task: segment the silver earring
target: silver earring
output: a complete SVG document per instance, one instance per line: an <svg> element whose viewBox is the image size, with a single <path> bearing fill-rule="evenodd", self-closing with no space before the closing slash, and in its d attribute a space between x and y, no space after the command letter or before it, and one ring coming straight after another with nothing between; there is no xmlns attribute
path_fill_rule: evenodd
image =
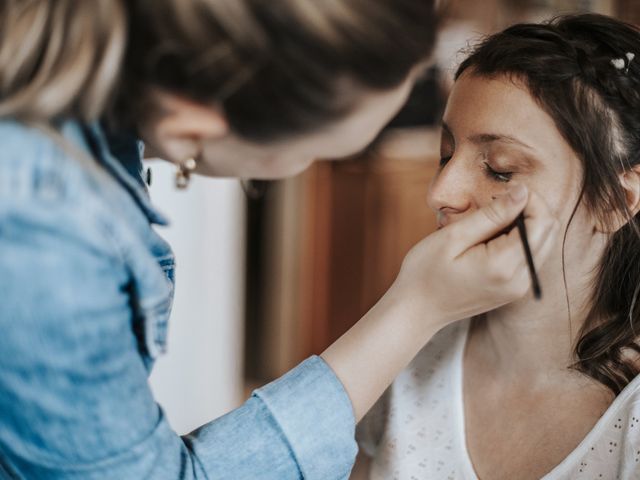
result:
<svg viewBox="0 0 640 480"><path fill-rule="evenodd" d="M176 188L183 190L189 186L190 180L191 175L197 166L196 160L193 158L189 158L178 164L175 177L175 182Z"/></svg>

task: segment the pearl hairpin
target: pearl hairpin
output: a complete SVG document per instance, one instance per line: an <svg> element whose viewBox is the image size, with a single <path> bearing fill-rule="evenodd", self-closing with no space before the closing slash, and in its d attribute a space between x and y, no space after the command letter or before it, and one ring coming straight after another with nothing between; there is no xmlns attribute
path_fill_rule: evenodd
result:
<svg viewBox="0 0 640 480"><path fill-rule="evenodd" d="M631 63L635 58L635 54L631 52L628 52L625 54L626 60L625 62L625 58L616 58L611 60L611 64L618 70L624 70L624 74L628 73L629 67Z"/></svg>
<svg viewBox="0 0 640 480"><path fill-rule="evenodd" d="M624 59L622 58L618 58L616 59L612 59L611 62L614 67L619 70L620 70L624 69L626 64Z"/></svg>

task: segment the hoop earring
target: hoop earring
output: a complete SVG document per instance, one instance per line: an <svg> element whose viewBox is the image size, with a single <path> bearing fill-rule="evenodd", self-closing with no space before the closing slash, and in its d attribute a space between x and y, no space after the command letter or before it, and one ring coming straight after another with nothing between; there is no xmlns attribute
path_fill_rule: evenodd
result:
<svg viewBox="0 0 640 480"><path fill-rule="evenodd" d="M195 158L189 158L178 164L175 176L175 184L176 188L182 190L187 189L190 183L191 175L196 168L197 164Z"/></svg>

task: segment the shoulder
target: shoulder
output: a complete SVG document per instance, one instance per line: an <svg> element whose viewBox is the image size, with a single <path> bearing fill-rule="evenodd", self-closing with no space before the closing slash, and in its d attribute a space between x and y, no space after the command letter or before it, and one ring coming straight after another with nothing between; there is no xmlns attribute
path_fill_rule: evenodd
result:
<svg viewBox="0 0 640 480"><path fill-rule="evenodd" d="M636 377L620 395L620 408L619 406L620 415L615 419L619 422L623 422L622 417L626 419L626 425L625 429L629 434L633 434L634 444L640 445L640 375ZM637 455L640 463L640 450Z"/></svg>
<svg viewBox="0 0 640 480"><path fill-rule="evenodd" d="M638 375L628 384L616 398L612 405L618 413L618 416L628 417L637 421L637 427L637 433L640 437L640 375ZM630 424L628 428L632 428Z"/></svg>
<svg viewBox="0 0 640 480"><path fill-rule="evenodd" d="M638 467L640 460L640 376L634 379L618 396L593 429L584 440L581 445L564 463L562 471L567 473L592 475L595 477L628 479L637 478Z"/></svg>
<svg viewBox="0 0 640 480"><path fill-rule="evenodd" d="M100 184L108 183L109 179L84 147L81 126L74 122L68 122L55 131L28 125L12 120L1 120L0 128L0 225L12 225L23 230L33 227L70 236L78 240L82 237L91 244L112 251L114 247L108 238L113 224L113 214L100 194L103 190Z"/></svg>
<svg viewBox="0 0 640 480"><path fill-rule="evenodd" d="M636 447L640 444L640 376L638 376L619 394L593 430L593 439L591 451L605 457L609 457L617 453L624 458L637 458L640 463L640 453Z"/></svg>
<svg viewBox="0 0 640 480"><path fill-rule="evenodd" d="M81 134L80 128L69 126L63 130L52 132L11 120L1 120L0 125L0 253L0 300L5 304L16 302L13 314L27 298L47 298L56 304L64 297L72 298L77 289L88 284L98 271L102 279L109 279L109 272L123 272L120 250L111 237L110 230L109 211L82 165L74 156ZM44 302L32 302L35 308ZM88 161L92 158L85 152Z"/></svg>
<svg viewBox="0 0 640 480"><path fill-rule="evenodd" d="M38 199L44 197L49 201L61 201L87 194L91 176L88 171L88 165L94 163L82 144L82 127L73 121L62 124L59 129L32 126L12 120L1 120L0 125L0 176L2 182L0 186L0 195L26 200L30 198Z"/></svg>

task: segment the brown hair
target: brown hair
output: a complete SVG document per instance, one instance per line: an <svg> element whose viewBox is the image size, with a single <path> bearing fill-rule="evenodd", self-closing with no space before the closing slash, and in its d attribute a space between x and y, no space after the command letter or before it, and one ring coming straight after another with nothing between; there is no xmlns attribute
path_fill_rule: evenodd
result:
<svg viewBox="0 0 640 480"><path fill-rule="evenodd" d="M469 69L475 75L490 77L506 75L523 82L541 107L552 117L559 131L581 160L583 165L582 191L578 203L583 202L602 224L612 225L616 215L623 213L628 222L612 235L594 278L591 311L581 330L575 347L576 369L600 382L617 394L640 372L630 357L626 355L627 351L639 353L640 309L637 302L640 291L640 230L638 226L639 215L633 216L626 206L625 194L618 178L619 174L640 164L640 63L637 58L630 62L627 53L640 54L640 32L637 27L602 15L587 14L559 17L546 24L518 24L487 38L459 67L457 77ZM611 61L615 59L625 65L616 67Z"/></svg>
<svg viewBox="0 0 640 480"><path fill-rule="evenodd" d="M6 0L0 3L0 115L47 120L60 116L72 116L87 121L104 114L107 101L116 118L134 123L153 106L149 101L149 87L158 87L199 102L221 105L234 132L255 140L267 140L319 127L349 110L357 99L352 86L386 90L401 83L415 65L428 58L434 45L437 22L434 0L137 0L125 2L121 0Z"/></svg>

